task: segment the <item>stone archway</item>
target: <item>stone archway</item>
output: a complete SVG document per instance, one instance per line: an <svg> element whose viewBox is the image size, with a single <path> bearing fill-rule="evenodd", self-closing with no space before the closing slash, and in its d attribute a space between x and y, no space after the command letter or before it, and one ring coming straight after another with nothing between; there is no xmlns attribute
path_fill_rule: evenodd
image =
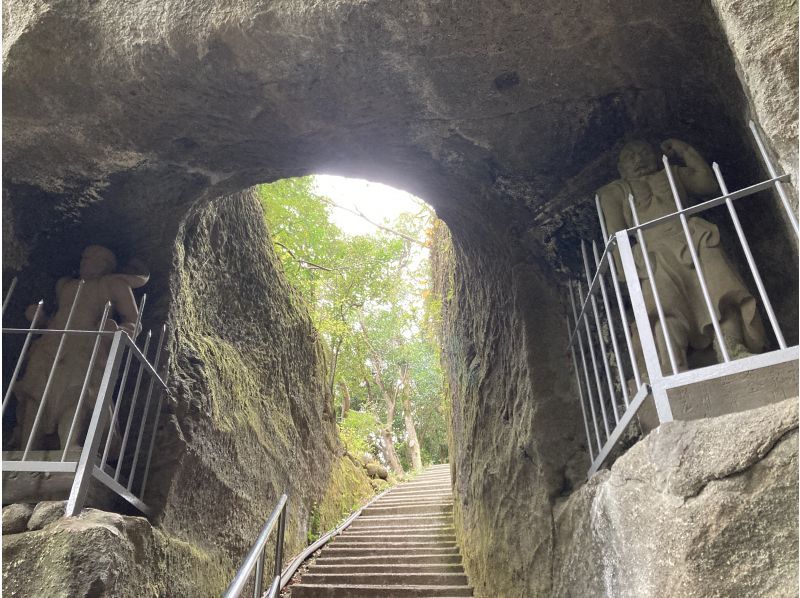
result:
<svg viewBox="0 0 800 598"><path fill-rule="evenodd" d="M730 9L697 1L581 4L575 3L348 2L239 2L226 7L203 3L130 3L10 2L5 6L4 43L4 270L45 271L27 291L46 289L81 247L63 250L77 234L112 239L152 263L159 315L177 318L182 289L179 258L186 257L186 246L211 239L213 226L191 228L210 219L240 223L251 217L239 192L257 183L315 172L367 178L403 188L429 201L452 231L457 269L447 346L456 430L456 476L462 532L478 540L466 561L484 583L502 594L514 582L546 595L549 582L553 498L580 476L571 470L582 451L570 381L561 372L562 325L551 252L566 213L602 183L614 168L613 147L622 135L680 136L746 170L754 168L737 153L749 104L718 16ZM180 515L171 524L188 536L206 530ZM204 464L207 480L225 478L224 466ZM487 561L506 556L503 571L486 570ZM522 519L533 522L525 539L516 534ZM768 130L781 157L786 139ZM187 425L205 421L201 415L185 415ZM225 536L224 520L213 532ZM183 413L192 412L189 395Z"/></svg>

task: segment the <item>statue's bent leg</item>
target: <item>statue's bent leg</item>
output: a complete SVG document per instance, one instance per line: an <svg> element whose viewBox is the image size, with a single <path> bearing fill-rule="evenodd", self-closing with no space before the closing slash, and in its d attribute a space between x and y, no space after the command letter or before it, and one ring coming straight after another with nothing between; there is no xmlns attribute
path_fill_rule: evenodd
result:
<svg viewBox="0 0 800 598"><path fill-rule="evenodd" d="M675 358L678 372L688 370L687 356L688 342L688 327L681 319L671 315L666 315L665 320L670 342ZM654 325L654 336L658 351L661 368L664 375L669 375L673 373L668 351L665 337L661 322L659 319Z"/></svg>
<svg viewBox="0 0 800 598"><path fill-rule="evenodd" d="M722 335L731 359L738 359L752 355L745 343L743 332L743 323L740 310L736 307L732 306L728 306L723 310L720 322L720 327L722 331ZM724 361L717 339L714 340L714 349L720 364Z"/></svg>

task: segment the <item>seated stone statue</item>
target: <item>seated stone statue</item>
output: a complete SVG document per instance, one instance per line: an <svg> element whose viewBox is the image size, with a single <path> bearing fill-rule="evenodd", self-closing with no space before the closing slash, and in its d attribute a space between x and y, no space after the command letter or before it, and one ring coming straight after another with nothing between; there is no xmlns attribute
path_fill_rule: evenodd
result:
<svg viewBox="0 0 800 598"><path fill-rule="evenodd" d="M149 273L115 273L117 265L115 255L104 247L93 245L83 251L80 266L80 278L85 281L69 326L73 330L98 330L106 302L111 301L112 309L105 329L113 331L120 329L133 336L138 310L131 289L143 286L149 278ZM88 368L96 336L67 336L55 370L41 418L31 445L32 449L55 448L63 449L67 438ZM22 449L26 446L58 348L61 337L57 335L41 335L30 347L23 377L17 383L14 390L17 401L18 440ZM82 445L106 362L111 341L109 336L101 341L69 448L74 448ZM57 309L49 319L45 316L42 327L65 330L70 310L81 280L64 277L56 283ZM58 435L58 446L43 446L42 439ZM30 306L26 312L28 319L32 319L36 306Z"/></svg>
<svg viewBox="0 0 800 598"><path fill-rule="evenodd" d="M713 346L718 362L723 360L716 341L710 314L705 303L680 220L676 218L658 226L644 230L644 236L666 322L660 322L640 247L634 246L634 255L650 321L656 341L663 374L672 374L667 352L663 327L667 329L679 371L689 369L688 350L702 350ZM763 351L766 344L764 327L757 310L756 301L721 247L718 227L701 217L689 217L688 221L692 239L708 288L714 310L713 316L719 323L731 359ZM652 147L644 141L635 141L624 145L617 166L622 177L598 190L603 215L609 234L635 225L627 197L632 193L640 224L677 211L665 170L659 167L660 161ZM669 157L680 159L686 166L671 166L683 206L687 207L686 194L707 195L717 191L717 185L711 168L694 148L679 140L671 139L663 142L661 148Z"/></svg>

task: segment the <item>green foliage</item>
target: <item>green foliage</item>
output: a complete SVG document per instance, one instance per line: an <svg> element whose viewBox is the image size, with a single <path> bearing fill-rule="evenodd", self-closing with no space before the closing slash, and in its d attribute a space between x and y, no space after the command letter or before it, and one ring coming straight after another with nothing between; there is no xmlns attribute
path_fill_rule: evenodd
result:
<svg viewBox="0 0 800 598"><path fill-rule="evenodd" d="M376 439L379 433L380 425L374 414L366 411L358 411L350 410L347 415L339 424L339 429L340 437L344 443L348 452L352 455L360 457L367 453L377 456L377 452Z"/></svg>
<svg viewBox="0 0 800 598"><path fill-rule="evenodd" d="M375 453L382 421L386 419L386 407L378 387L382 384L386 392L398 394L402 368L408 367L408 391L424 462L442 462L447 460L447 428L443 403L444 391L437 344L433 331L437 328L441 302L432 299L429 265L425 249L408 239L419 239L429 246L437 220L430 209L422 205L419 214L404 214L386 226L397 233L376 228L375 234L352 236L345 235L330 219L330 200L314 193L312 176L260 186L259 192L266 219L287 277L305 300L328 356L329 382L339 411L346 388L351 397L351 409L340 425L340 434L351 454ZM405 438L403 411L399 403L392 426L393 434L402 449Z"/></svg>

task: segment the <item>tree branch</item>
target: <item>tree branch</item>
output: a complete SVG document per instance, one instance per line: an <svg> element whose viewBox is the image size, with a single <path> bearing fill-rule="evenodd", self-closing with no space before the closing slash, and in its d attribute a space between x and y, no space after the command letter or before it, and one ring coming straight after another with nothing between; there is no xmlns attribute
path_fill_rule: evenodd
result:
<svg viewBox="0 0 800 598"><path fill-rule="evenodd" d="M335 269L328 268L301 258L298 258L292 250L282 243L278 241L273 239L273 242L277 245L281 247L291 256L294 261L311 268L325 271L330 272L335 272Z"/></svg>
<svg viewBox="0 0 800 598"><path fill-rule="evenodd" d="M366 221L370 224L384 231L402 238L408 241L424 247L426 245L417 239L405 233L396 230L376 222L368 217L360 210L357 207L352 209L336 203L326 197L321 197L322 200L332 206L358 216Z"/></svg>

